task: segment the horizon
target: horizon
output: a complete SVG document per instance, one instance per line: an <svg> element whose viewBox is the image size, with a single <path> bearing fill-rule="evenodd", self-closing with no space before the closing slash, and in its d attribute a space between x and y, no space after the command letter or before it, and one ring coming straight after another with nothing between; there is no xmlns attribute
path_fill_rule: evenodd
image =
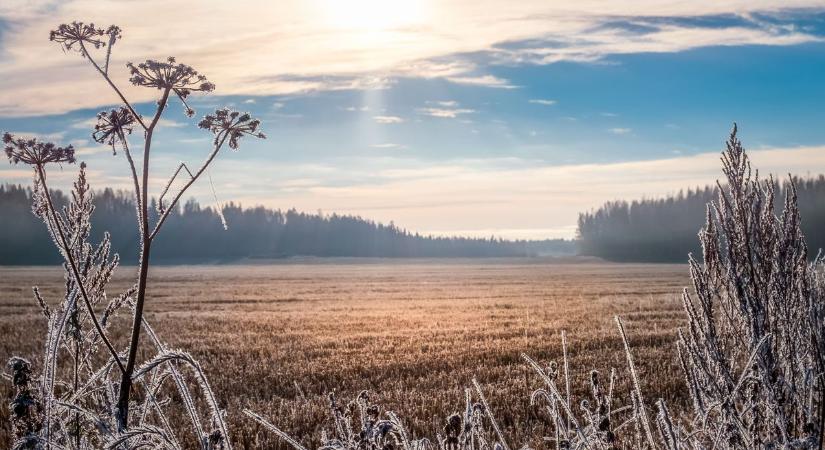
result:
<svg viewBox="0 0 825 450"><path fill-rule="evenodd" d="M197 115L189 120L175 103L157 135L153 187L155 195L180 159L197 165L208 150L209 136L194 125L213 105L227 103L261 116L268 141L246 143L240 152L221 154L211 175L220 202L353 215L426 234L533 239L574 238L577 215L612 200L662 197L684 189L712 184L718 177L718 156L734 120L756 168L780 176L825 174L825 114L822 110L825 90L817 76L825 66L825 9L821 2L732 2L721 5L674 5L662 2L646 2L620 6L601 2L549 5L542 1L521 4L359 0L342 4L318 0L238 9L214 2L186 9L186 21L162 8L163 2L145 2L146 15L132 15L124 5L102 2L8 2L0 7L0 49L5 57L0 73L0 130L73 144L88 165L92 187L129 188L124 159L89 139L95 113L114 104L114 99L81 59L55 51L45 37L56 24L84 18L104 26L115 22L125 30L112 64L114 80L126 87L126 62L174 55L217 83L216 93L192 96ZM30 184L31 171L0 164L2 182ZM127 87L124 92L146 113L155 92ZM191 193L205 207L214 203L209 181L201 181ZM66 188L75 173L52 171L55 187ZM254 12L257 20L250 24L241 19ZM163 28L163 39L151 34Z"/></svg>

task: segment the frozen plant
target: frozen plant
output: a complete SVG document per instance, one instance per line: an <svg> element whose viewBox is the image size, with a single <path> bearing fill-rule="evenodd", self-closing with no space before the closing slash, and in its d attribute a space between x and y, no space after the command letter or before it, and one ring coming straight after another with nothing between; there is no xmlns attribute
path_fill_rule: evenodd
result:
<svg viewBox="0 0 825 450"><path fill-rule="evenodd" d="M810 261L803 234L793 178L789 179L781 211L777 214L774 179L760 180L757 172L753 174L748 156L739 140L734 126L722 156L723 172L728 184L720 186L718 203L709 205L705 227L699 235L705 260L689 259L694 293L685 290L683 297L689 325L680 333L679 352L694 408L697 439L708 445L721 445L733 448L821 448L823 441L823 421L825 417L825 360L825 283L821 258Z"/></svg>
<svg viewBox="0 0 825 450"><path fill-rule="evenodd" d="M122 106L99 114L92 138L124 154L132 177L136 206L136 221L140 236L139 270L134 285L116 296L107 295L107 286L120 261L112 252L108 233L97 246L89 242L93 210L92 193L86 179L85 164L81 164L68 207L59 208L52 199L48 184L47 167L56 164L74 164L75 149L5 133L1 139L10 163L28 165L34 170L34 214L43 221L65 263L65 295L60 303L49 302L35 287L34 294L48 323L45 352L39 377L33 377L34 369L28 361L15 357L8 362L17 395L12 404L16 448L183 448L184 432L193 433L196 444L203 449L231 448L224 415L201 367L187 352L169 349L158 338L144 316L152 242L186 191L200 178L225 145L236 151L243 136L265 138L258 120L245 113L221 109L205 116L199 125L214 136L212 147L204 162L194 172L183 162L162 191L154 223L149 208L150 157L154 133L172 95L180 99L188 116L195 115L186 99L194 92L211 92L216 87L201 74L171 57L164 62L150 60L139 64L128 63L132 84L160 91L154 112L147 119L139 115L108 74L113 46L123 37L119 27L97 28L94 24L74 23L61 25L49 35L67 51L76 51L87 61L120 98ZM123 348L111 339L112 318L125 308L132 316L128 345ZM183 404L183 413L191 423L191 431L172 428L169 417L171 405L167 387L173 385ZM138 365L137 356L142 331L146 331L158 355ZM142 158L137 165L129 142L134 130L142 131ZM208 416L199 411L193 386L197 386L210 411ZM181 188L169 192L182 170L188 175Z"/></svg>

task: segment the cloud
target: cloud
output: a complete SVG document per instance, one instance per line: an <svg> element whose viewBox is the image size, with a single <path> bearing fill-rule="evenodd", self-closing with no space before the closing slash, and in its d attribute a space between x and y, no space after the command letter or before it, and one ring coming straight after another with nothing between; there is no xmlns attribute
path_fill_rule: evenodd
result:
<svg viewBox="0 0 825 450"><path fill-rule="evenodd" d="M369 147L383 149L398 148L402 148L403 146L399 144L393 143L383 143L379 144L373 144Z"/></svg>
<svg viewBox="0 0 825 450"><path fill-rule="evenodd" d="M5 3L0 9L0 20L10 25L0 41L3 64L0 69L0 115L15 116L49 114L113 104L119 99L105 88L105 82L74 52L62 52L44 37L57 24L83 18L101 24L116 23L124 29L124 39L115 46L110 73L130 100L138 102L156 101L157 91L128 86L125 62L176 55L180 61L198 69L217 85L218 93L245 96L297 94L319 90L378 89L390 86L394 78L441 78L477 86L512 87L508 81L489 75L476 75L489 65L549 64L560 61L599 61L611 55L644 52L677 52L706 46L733 45L790 45L822 41L822 37L790 22L811 10L822 11L822 3L814 0L734 0L698 3L643 1L634 3L603 1L579 2L542 0L471 2L448 0L441 2L415 2L415 14L398 14L387 10L385 19L357 24L351 15L331 14L328 3L315 0L290 0L256 3L254 15L230 2L184 0L171 9L167 0L142 0L139 13L116 2L68 0L59 2L39 1ZM705 17L725 19L716 21L691 20Z"/></svg>
<svg viewBox="0 0 825 450"><path fill-rule="evenodd" d="M484 75L480 76L471 76L451 77L447 77L447 80L458 84L462 84L495 88L512 89L518 88L518 86L512 85L508 80L489 75Z"/></svg>
<svg viewBox="0 0 825 450"><path fill-rule="evenodd" d="M396 124L404 122L403 118L396 116L373 116L374 122L381 124Z"/></svg>
<svg viewBox="0 0 825 450"><path fill-rule="evenodd" d="M41 141L45 141L54 142L58 144L65 136L65 132L48 133L44 133L25 131L7 131L12 135L18 138L32 139L36 139Z"/></svg>
<svg viewBox="0 0 825 450"><path fill-rule="evenodd" d="M99 120L95 117L85 119L74 122L69 126L74 129L93 130L97 124ZM171 119L161 118L158 122L158 127L163 128L181 128L187 126L187 124L183 122L176 121Z"/></svg>
<svg viewBox="0 0 825 450"><path fill-rule="evenodd" d="M555 105L557 103L556 100L544 99L531 99L527 101L529 102L529 103L542 105L549 106Z"/></svg>
<svg viewBox="0 0 825 450"><path fill-rule="evenodd" d="M386 222L390 220L412 230L442 234L498 235L509 238L528 238L573 237L578 213L597 208L607 201L622 199L656 198L675 193L682 189L713 184L721 176L718 151L694 155L634 162L548 166L534 161L511 158L453 160L435 164L400 158L381 161L364 161L359 171L373 175L369 177L348 173L354 178L348 183L323 183L298 197L268 201L272 204L287 203L308 211L321 209L356 214ZM825 172L825 146L749 151L753 164L763 174L802 174Z"/></svg>
<svg viewBox="0 0 825 450"><path fill-rule="evenodd" d="M612 128L609 128L608 131L614 134L619 135L623 135L628 134L632 132L632 129L628 128L616 127Z"/></svg>
<svg viewBox="0 0 825 450"><path fill-rule="evenodd" d="M460 115L473 113L477 112L473 109L463 108L458 108L458 103L453 101L448 101L446 102L437 102L441 107L432 107L418 108L417 112L424 115L440 118L455 118Z"/></svg>

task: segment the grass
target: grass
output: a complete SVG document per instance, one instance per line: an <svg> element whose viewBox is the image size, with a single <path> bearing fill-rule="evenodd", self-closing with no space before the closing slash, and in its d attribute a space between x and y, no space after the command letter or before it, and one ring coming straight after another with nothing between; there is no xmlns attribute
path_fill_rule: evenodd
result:
<svg viewBox="0 0 825 450"><path fill-rule="evenodd" d="M477 377L500 424L514 449L542 434L550 434L536 407L529 407L529 393L541 383L519 356L524 352L546 364L551 360L561 361L561 330L567 330L574 397L586 396L590 369L599 369L606 378L611 367L617 368L617 395L626 400L630 389L623 346L612 316L622 315L648 402L663 396L672 410L685 410L684 382L674 351L677 327L686 324L679 291L689 283L686 265L640 265L595 263L552 263L540 260L491 260L349 262L328 264L286 264L248 266L152 267L147 301L148 319L171 348L184 348L201 363L222 407L227 408L230 431L236 448L287 448L286 444L241 413L246 407L269 419L309 448L317 448L328 417L328 394L333 391L343 401L353 400L362 389L370 390L376 403L399 414L412 436L432 436L444 426L446 416L463 408L464 390ZM46 323L31 296L30 285L39 285L46 299L56 301L63 297L62 271L56 268L0 268L0 357L25 356L39 369ZM125 289L133 279L135 268L121 267L110 288L113 293ZM10 441L8 409L0 408L0 442ZM127 343L126 326L113 326L116 347ZM4 399L12 399L11 383L1 382ZM137 361L153 357L155 351L144 346Z"/></svg>

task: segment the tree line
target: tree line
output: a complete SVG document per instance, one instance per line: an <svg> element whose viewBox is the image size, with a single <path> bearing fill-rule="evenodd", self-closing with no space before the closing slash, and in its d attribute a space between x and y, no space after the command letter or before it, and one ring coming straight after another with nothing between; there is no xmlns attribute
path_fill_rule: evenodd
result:
<svg viewBox="0 0 825 450"><path fill-rule="evenodd" d="M203 206L191 199L173 212L153 248L152 260L162 263L218 263L249 259L268 259L298 256L337 257L517 257L543 255L574 254L576 245L570 240L550 240L536 241L429 236L407 231L392 224L382 224L356 216L333 214L310 214L291 209L285 211L260 207L245 208L236 204L225 205L222 211L229 228L224 229L220 214L213 208ZM55 251L43 225L31 212L32 190L21 186L9 184L0 187L0 265L33 265L58 263L62 260ZM139 234L134 218L136 209L132 197L127 193L107 188L97 192L94 198L95 211L92 218L92 241L98 241L106 230L111 234L113 250L127 264L137 260L136 248ZM57 205L65 205L69 201L62 191L53 191L52 195Z"/></svg>
<svg viewBox="0 0 825 450"><path fill-rule="evenodd" d="M580 254L599 257L616 261L661 262L686 262L688 253L701 255L697 234L704 225L708 203L718 199L718 187L708 187L693 189L659 199L647 199L631 201L612 201L593 211L580 214L578 220L578 244ZM819 249L825 248L825 176L821 175L817 177L794 178L802 219L802 227L811 256L816 256ZM787 183L778 183L775 207L778 215L782 211L784 196L789 187Z"/></svg>

